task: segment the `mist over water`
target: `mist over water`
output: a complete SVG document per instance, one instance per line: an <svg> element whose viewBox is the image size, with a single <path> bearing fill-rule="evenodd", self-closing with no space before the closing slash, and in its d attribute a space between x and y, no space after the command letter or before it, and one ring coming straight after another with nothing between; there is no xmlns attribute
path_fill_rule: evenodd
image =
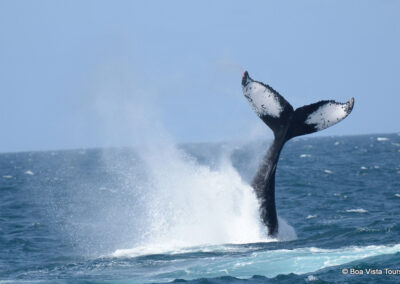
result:
<svg viewBox="0 0 400 284"><path fill-rule="evenodd" d="M143 245L153 248L159 248L167 250L183 247L205 244L236 243L253 242L265 240L264 231L258 220L258 209L257 202L249 186L244 183L241 178L231 165L224 164L213 170L206 166L200 165L192 158L171 145L162 152L155 151L145 156L144 160L147 168L150 183L147 187L148 192L147 205L149 215L148 232L148 239Z"/></svg>

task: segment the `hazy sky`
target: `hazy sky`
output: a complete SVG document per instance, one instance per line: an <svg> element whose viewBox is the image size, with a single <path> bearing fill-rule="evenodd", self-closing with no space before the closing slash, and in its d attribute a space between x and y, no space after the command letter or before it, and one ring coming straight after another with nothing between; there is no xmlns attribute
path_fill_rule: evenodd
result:
<svg viewBox="0 0 400 284"><path fill-rule="evenodd" d="M254 79L270 84L295 107L325 99L333 99L344 102L354 95L355 107L352 114L341 123L320 133L320 135L337 135L396 132L400 130L398 109L400 105L400 1L189 1L4 1L0 2L0 152L130 145L134 145L166 134L177 142L224 141L243 140L272 135L270 130L254 114L241 93L240 80L245 68Z"/></svg>

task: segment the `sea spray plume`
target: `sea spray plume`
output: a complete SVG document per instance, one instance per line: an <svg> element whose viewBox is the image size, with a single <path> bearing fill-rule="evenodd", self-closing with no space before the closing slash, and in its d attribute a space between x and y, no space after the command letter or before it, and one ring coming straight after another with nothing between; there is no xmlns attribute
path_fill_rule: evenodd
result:
<svg viewBox="0 0 400 284"><path fill-rule="evenodd" d="M166 148L153 149L146 153L141 153L152 181L150 214L152 217L150 221L148 241L139 246L152 247L157 246L161 250L165 250L207 244L232 243L243 243L263 241L264 237L260 228L256 210L251 206L256 206L257 201L239 175L229 162L223 163L215 169L211 169L209 166L200 164L190 156L173 145L170 145ZM221 198L224 202L220 202Z"/></svg>
<svg viewBox="0 0 400 284"><path fill-rule="evenodd" d="M111 211L114 219L126 218L126 228L120 228L127 235L131 235L131 242L124 237L122 242L117 237L115 243L107 244L108 249L128 252L135 251L151 251L156 252L172 250L181 247L190 247L205 244L264 242L266 235L258 217L257 200L248 184L244 182L229 160L218 165L218 158L215 167L208 164L201 163L177 145L164 126L164 122L159 106L161 93L154 91L147 95L146 87L137 82L132 86L126 81L107 75L93 100L100 121L104 122L104 131L114 137L127 136L126 141L135 146L132 160L127 157L115 157L114 152L103 153L104 167L117 181L114 186L115 190L112 194L118 201L108 208L104 206L97 211ZM129 201L131 206L119 214L118 207L124 207ZM97 202L98 196L93 194L93 201ZM93 223L102 223L96 219ZM216 158L221 155L215 153ZM222 153L224 157L230 155Z"/></svg>
<svg viewBox="0 0 400 284"><path fill-rule="evenodd" d="M252 182L252 186L255 192L259 202L261 219L268 229L268 235L273 237L277 236L279 227L275 201L275 175L280 153L286 141L294 137L319 131L334 125L348 116L352 110L354 105L354 98L352 98L346 103L339 103L331 100L327 100L304 106L294 110L292 106L281 95L268 85L254 80L250 77L247 71L245 71L242 78L242 87L243 93L252 108L256 113L272 130L274 134L274 140L263 160Z"/></svg>

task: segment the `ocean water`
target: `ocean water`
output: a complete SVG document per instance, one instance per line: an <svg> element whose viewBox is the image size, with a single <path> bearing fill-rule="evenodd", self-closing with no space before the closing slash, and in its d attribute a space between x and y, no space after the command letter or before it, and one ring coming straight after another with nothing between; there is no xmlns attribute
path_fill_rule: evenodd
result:
<svg viewBox="0 0 400 284"><path fill-rule="evenodd" d="M400 134L302 138L288 142L282 153L277 172L276 189L276 203L281 226L278 239L269 239L259 221L256 200L249 184L260 160L268 148L269 141L242 143L207 143L176 146L170 143L142 148L94 149L13 153L0 153L0 282L86 282L134 283L167 282L220 283L345 283L349 282L370 283L400 283L400 202Z"/></svg>

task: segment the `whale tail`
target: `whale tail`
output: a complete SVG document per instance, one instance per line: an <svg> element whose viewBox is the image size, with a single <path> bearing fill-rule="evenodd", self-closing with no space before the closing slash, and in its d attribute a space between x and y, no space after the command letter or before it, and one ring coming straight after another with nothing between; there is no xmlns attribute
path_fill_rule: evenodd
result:
<svg viewBox="0 0 400 284"><path fill-rule="evenodd" d="M275 237L278 232L278 221L275 203L275 173L280 153L286 141L294 137L319 131L334 125L348 116L352 110L354 105L354 97L345 103L340 103L333 101L322 101L295 109L279 93L269 86L263 83L251 79L247 71L243 75L242 82L243 92L249 103L258 116L273 130L275 138L272 143L252 182L260 207L260 216L264 224L267 226L269 235Z"/></svg>
<svg viewBox="0 0 400 284"><path fill-rule="evenodd" d="M297 136L308 134L319 131L334 125L348 116L351 112L354 105L354 97L345 103L340 103L330 100L325 100L298 108L294 110L290 103L282 96L270 86L252 79L246 70L243 76L242 81L243 92L249 103L258 116L273 130L275 137L285 134L286 141Z"/></svg>

